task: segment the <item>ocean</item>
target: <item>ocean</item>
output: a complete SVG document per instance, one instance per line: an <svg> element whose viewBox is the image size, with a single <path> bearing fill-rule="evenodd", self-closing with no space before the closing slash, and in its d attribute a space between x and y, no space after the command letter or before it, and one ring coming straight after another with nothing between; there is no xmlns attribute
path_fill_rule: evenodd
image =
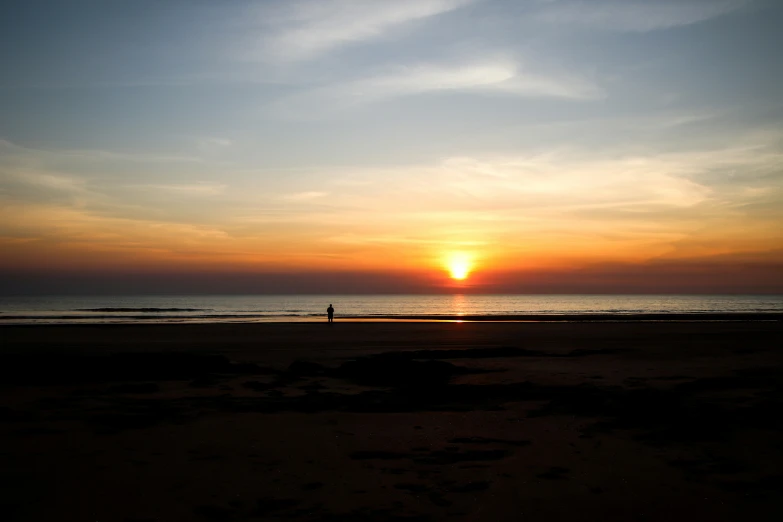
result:
<svg viewBox="0 0 783 522"><path fill-rule="evenodd" d="M426 317L481 316L563 315L585 314L589 315L745 313L762 314L783 313L783 295L333 295L201 295L197 296L0 296L0 324L129 323L275 322L324 320L326 307L333 303L336 320L361 317L383 319Z"/></svg>

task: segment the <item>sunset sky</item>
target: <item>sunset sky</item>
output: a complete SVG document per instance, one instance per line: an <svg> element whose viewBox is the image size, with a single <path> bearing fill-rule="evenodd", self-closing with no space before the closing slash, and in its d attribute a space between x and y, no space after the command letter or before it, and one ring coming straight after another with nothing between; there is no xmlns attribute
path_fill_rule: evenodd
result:
<svg viewBox="0 0 783 522"><path fill-rule="evenodd" d="M783 292L783 2L776 0L183 0L4 1L0 35L0 292L663 292Z"/></svg>

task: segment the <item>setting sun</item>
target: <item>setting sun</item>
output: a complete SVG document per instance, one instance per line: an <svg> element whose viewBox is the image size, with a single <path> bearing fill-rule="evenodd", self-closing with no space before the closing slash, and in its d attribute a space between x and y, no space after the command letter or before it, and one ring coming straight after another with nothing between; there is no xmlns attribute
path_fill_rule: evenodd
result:
<svg viewBox="0 0 783 522"><path fill-rule="evenodd" d="M462 280L466 279L470 272L472 267L471 259L466 254L460 253L450 255L447 259L446 264L450 277L456 280Z"/></svg>

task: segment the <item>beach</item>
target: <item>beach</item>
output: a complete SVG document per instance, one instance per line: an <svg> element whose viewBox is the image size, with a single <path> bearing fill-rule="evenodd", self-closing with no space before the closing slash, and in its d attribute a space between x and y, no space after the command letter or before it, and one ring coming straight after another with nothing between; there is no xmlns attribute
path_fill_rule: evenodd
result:
<svg viewBox="0 0 783 522"><path fill-rule="evenodd" d="M315 323L2 326L0 330L0 518L23 521L218 521L227 520L360 521L440 520L685 521L781 520L780 492L783 487L783 418L783 323L777 315L640 320L523 321L357 322Z"/></svg>

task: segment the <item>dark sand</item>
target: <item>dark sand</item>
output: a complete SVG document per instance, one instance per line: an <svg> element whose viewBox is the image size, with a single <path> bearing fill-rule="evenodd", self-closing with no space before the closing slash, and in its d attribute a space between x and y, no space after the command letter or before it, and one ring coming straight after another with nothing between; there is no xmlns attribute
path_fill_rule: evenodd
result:
<svg viewBox="0 0 783 522"><path fill-rule="evenodd" d="M228 521L251 520L354 521L366 520L615 521L783 521L783 322L632 322L611 323L385 323L75 326L1 327L0 335L0 519L34 521Z"/></svg>

